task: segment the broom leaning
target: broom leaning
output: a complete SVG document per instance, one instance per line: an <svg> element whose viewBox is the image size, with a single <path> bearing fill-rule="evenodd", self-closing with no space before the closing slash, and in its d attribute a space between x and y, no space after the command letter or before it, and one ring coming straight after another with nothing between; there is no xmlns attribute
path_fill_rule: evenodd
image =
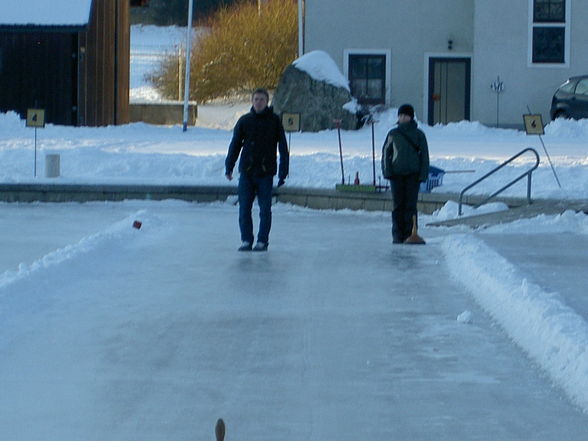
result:
<svg viewBox="0 0 588 441"><path fill-rule="evenodd" d="M412 231L411 235L406 239L404 243L406 244L423 245L426 243L423 238L418 235L417 232L417 222L416 215L413 215L412 220L413 220Z"/></svg>

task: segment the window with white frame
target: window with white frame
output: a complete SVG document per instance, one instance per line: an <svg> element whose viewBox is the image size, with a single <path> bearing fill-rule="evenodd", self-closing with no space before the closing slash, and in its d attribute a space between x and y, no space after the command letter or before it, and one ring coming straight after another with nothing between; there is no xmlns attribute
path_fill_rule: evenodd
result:
<svg viewBox="0 0 588 441"><path fill-rule="evenodd" d="M563 64L567 62L567 58L569 41L568 35L569 31L569 4L571 0L531 0L530 2L532 9L531 13L532 17L531 26L531 62L534 64Z"/></svg>
<svg viewBox="0 0 588 441"><path fill-rule="evenodd" d="M360 104L383 104L385 101L386 60L386 56L378 54L350 54L348 61L349 78L351 93L357 99Z"/></svg>

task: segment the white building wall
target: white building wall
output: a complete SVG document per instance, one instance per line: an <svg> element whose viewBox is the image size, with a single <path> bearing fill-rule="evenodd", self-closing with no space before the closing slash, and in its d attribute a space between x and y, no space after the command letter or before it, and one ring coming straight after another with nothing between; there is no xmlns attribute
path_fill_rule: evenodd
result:
<svg viewBox="0 0 588 441"><path fill-rule="evenodd" d="M305 30L304 51L323 50L329 53L341 70L346 76L344 55L356 51L363 54L368 49L390 54L390 82L387 86L387 104L394 107L406 102L414 104L418 119L426 120L424 113L425 53L450 54L457 52L470 53L473 49L473 0L368 0L360 2L353 0L305 0ZM454 40L452 51L448 50L448 39Z"/></svg>
<svg viewBox="0 0 588 441"><path fill-rule="evenodd" d="M494 0L490 2L486 0L476 0L474 15L474 58L472 70L473 83L472 88L472 118L488 125L496 125L497 119L496 93L491 90L490 85L499 75L504 84L504 91L500 94L499 113L499 124L503 126L521 126L523 122L522 114L528 113L527 106L535 113L541 113L545 124L549 121L549 112L552 96L556 88L569 76L588 73L588 29L583 18L588 17L588 0L570 0L568 4L570 21L568 28L569 58L568 63L559 65L540 65L530 63L530 55L532 48L530 29L532 6L532 0Z"/></svg>

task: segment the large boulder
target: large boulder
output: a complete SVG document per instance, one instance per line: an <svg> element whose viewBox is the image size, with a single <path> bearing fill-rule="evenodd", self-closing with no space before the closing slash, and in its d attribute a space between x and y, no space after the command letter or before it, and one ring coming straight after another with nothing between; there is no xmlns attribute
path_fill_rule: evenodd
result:
<svg viewBox="0 0 588 441"><path fill-rule="evenodd" d="M332 59L324 51L313 51L299 58L286 68L280 79L272 102L275 113L300 113L300 130L314 132L336 127L335 120L341 120L341 128L350 130L359 128L358 113L359 107L355 99L351 95L347 81L340 72Z"/></svg>

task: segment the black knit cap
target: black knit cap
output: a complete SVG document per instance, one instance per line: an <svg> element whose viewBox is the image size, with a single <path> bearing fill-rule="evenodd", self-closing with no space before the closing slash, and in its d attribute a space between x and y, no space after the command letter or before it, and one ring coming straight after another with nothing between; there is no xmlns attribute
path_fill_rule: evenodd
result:
<svg viewBox="0 0 588 441"><path fill-rule="evenodd" d="M411 119L414 119L414 108L409 104L404 104L400 106L398 110L398 115L403 114L410 116Z"/></svg>

